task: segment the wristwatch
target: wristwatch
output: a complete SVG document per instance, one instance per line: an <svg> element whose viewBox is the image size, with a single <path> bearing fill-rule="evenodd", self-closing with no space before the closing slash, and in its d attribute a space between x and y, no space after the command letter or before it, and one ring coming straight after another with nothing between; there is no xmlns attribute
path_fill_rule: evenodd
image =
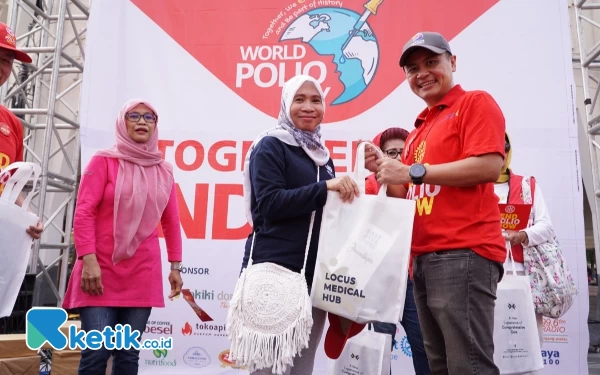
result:
<svg viewBox="0 0 600 375"><path fill-rule="evenodd" d="M182 267L182 263L180 262L172 262L171 265L170 269L172 270L176 270L181 271Z"/></svg>
<svg viewBox="0 0 600 375"><path fill-rule="evenodd" d="M422 184L423 183L423 179L426 173L426 169L424 165L419 163L414 163L409 169L409 176L411 177L413 184L418 185Z"/></svg>

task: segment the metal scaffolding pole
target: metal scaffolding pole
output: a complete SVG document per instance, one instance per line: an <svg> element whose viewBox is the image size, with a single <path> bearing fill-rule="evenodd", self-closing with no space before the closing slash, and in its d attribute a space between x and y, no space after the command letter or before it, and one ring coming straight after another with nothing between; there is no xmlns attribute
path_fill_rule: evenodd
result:
<svg viewBox="0 0 600 375"><path fill-rule="evenodd" d="M84 61L85 37L90 1L76 0L14 0L9 25L17 36L17 45L34 59L31 64L15 63L11 80L0 89L0 102L21 119L24 127L25 161L39 163L42 169L38 187L28 186L34 195L31 205L35 208L45 228L41 239L34 242L27 272L37 274L37 280L34 292L33 305L61 305L66 287L73 217L79 173L79 93L81 86Z"/></svg>
<svg viewBox="0 0 600 375"><path fill-rule="evenodd" d="M591 160L591 167L592 187L585 188L593 191L593 199L589 202L592 213L594 241L596 260L600 262L600 170L599 166L600 154L600 144L597 138L600 133L600 109L598 105L600 90L600 72L597 61L600 54L600 41L595 41L594 32L600 32L600 24L594 21L599 14L595 14L600 8L599 4L590 2L586 0L574 0L575 14L579 52L579 59L582 77L585 112L585 124L588 144ZM600 299L597 308L600 313Z"/></svg>

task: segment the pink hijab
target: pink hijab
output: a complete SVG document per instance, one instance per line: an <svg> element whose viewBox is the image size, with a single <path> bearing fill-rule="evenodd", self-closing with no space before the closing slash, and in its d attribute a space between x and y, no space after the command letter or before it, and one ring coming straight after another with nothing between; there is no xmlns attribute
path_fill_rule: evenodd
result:
<svg viewBox="0 0 600 375"><path fill-rule="evenodd" d="M155 126L155 130L151 138L144 144L133 141L127 131L125 116L133 107L143 103L157 115L156 111L148 102L138 99L132 99L125 103L121 109L116 122L116 144L112 148L99 151L96 155L119 159L119 169L115 188L114 209L114 243L113 264L132 257L140 244L157 228L170 196L173 180L172 166L162 159L162 155L158 148L158 117Z"/></svg>

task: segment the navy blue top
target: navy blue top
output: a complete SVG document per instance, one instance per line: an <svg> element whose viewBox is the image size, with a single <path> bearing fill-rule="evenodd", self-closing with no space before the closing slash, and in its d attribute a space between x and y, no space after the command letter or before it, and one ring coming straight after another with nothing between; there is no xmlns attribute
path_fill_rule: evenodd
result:
<svg viewBox="0 0 600 375"><path fill-rule="evenodd" d="M326 202L327 194L326 181L335 177L334 167L331 159L320 170L319 182L317 182L317 166L301 147L287 145L275 137L267 136L257 144L250 157L249 171L252 189L251 200L251 211L256 237L253 254L254 264L272 262L296 272L300 272L303 264L312 211L316 211L305 274L309 290L311 289L316 259L323 208ZM242 269L246 267L249 257L253 234L250 234L246 243Z"/></svg>

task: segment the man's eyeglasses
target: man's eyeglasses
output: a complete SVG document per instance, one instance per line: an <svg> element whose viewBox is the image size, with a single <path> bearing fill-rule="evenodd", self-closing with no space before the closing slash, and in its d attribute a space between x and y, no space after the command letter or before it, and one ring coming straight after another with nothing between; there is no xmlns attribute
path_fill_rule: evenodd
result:
<svg viewBox="0 0 600 375"><path fill-rule="evenodd" d="M143 115L137 112L131 112L126 114L125 118L130 121L135 122L139 122L142 117L143 117L145 122L148 123L153 123L155 122L157 118L154 114L150 113L146 113Z"/></svg>
<svg viewBox="0 0 600 375"><path fill-rule="evenodd" d="M392 149L383 151L388 157L395 159L402 154L403 150L404 149L398 149L400 150L395 149Z"/></svg>

